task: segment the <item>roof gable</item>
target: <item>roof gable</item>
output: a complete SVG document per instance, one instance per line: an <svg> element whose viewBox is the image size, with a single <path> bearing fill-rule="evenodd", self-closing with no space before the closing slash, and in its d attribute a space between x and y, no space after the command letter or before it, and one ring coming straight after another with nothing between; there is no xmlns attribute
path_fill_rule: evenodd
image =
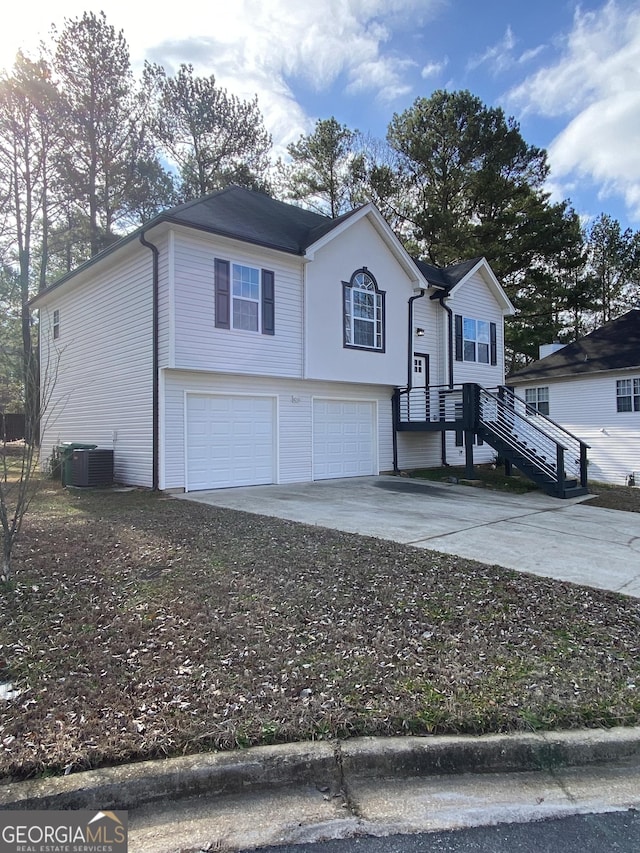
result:
<svg viewBox="0 0 640 853"><path fill-rule="evenodd" d="M633 309L622 316L610 321L581 339L566 346L552 354L536 361L509 376L507 382L517 384L560 377L629 369L640 367L640 309Z"/></svg>
<svg viewBox="0 0 640 853"><path fill-rule="evenodd" d="M59 279L33 299L31 305L38 307L46 302L50 293L86 272L163 225L178 225L311 259L315 251L328 243L353 224L366 217L413 282L416 290L432 286L448 295L479 269L505 313L513 313L513 308L484 258L477 258L442 269L410 257L393 231L374 205L366 204L335 219L274 199L263 193L235 186L230 187L212 194L180 205L160 214Z"/></svg>
<svg viewBox="0 0 640 853"><path fill-rule="evenodd" d="M456 290L461 287L478 271L506 316L515 314L515 309L493 272L486 258L481 257L465 261L443 268L439 268L421 261L415 260L416 264L432 286L441 291L435 293L430 297L437 300L443 296L443 291L446 296L454 296Z"/></svg>
<svg viewBox="0 0 640 853"><path fill-rule="evenodd" d="M413 282L416 289L425 289L428 283L424 281L419 268L407 252L395 234L379 211L372 203L368 203L334 220L330 220L332 227L328 228L322 227L314 229L310 236L313 241L308 246L304 256L308 259L313 259L314 254L329 243L354 224L366 218L406 273Z"/></svg>

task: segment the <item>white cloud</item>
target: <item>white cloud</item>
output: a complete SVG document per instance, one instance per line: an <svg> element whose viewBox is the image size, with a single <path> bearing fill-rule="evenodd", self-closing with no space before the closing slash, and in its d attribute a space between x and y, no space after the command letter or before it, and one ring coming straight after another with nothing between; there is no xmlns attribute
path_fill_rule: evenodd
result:
<svg viewBox="0 0 640 853"><path fill-rule="evenodd" d="M318 0L308 3L294 3L290 0L211 0L207 3L183 0L172 14L149 14L146 5L114 0L102 0L100 5L111 24L125 32L137 68L146 58L163 64L171 72L182 62L191 62L199 74L214 73L218 82L243 98L258 95L260 106L276 142L283 146L310 128L316 116L307 116L292 92L296 82L321 93L338 83L346 94L367 93L384 104L410 91L405 79L411 62L391 49L392 34L409 27L442 5L442 0ZM87 6L84 0L32 0L3 13L3 26L0 32L0 66L10 64L18 46L35 49L39 38L47 35L50 21L62 25L64 17L79 17Z"/></svg>
<svg viewBox="0 0 640 853"><path fill-rule="evenodd" d="M445 69L449 62L448 57L445 57L443 61L439 62L430 62L422 68L421 77L424 79L437 76Z"/></svg>
<svg viewBox="0 0 640 853"><path fill-rule="evenodd" d="M540 70L509 93L509 100L526 111L552 117L567 117L569 122L549 146L549 158L555 182L566 184L580 176L595 181L600 187L601 196L616 194L623 196L631 217L640 222L640 11L637 6L611 0L598 10L584 13L578 8L575 14L572 30L562 45L562 56L557 62Z"/></svg>
<svg viewBox="0 0 640 853"><path fill-rule="evenodd" d="M509 25L499 43L487 49L484 53L477 57L471 58L467 64L467 70L474 70L483 65L488 65L492 73L496 74L501 72L510 67L514 64L513 51L516 45L516 40L510 25Z"/></svg>
<svg viewBox="0 0 640 853"><path fill-rule="evenodd" d="M486 49L484 53L470 59L467 63L467 71L475 71L482 66L486 66L494 77L507 71L517 65L523 65L530 62L541 54L545 50L544 45L539 45L533 48L529 48L518 55L516 49L520 41L515 35L510 24L508 25L503 38L496 44Z"/></svg>
<svg viewBox="0 0 640 853"><path fill-rule="evenodd" d="M537 47L524 51L518 59L518 64L524 64L531 61L541 54L545 49L544 45L538 45Z"/></svg>

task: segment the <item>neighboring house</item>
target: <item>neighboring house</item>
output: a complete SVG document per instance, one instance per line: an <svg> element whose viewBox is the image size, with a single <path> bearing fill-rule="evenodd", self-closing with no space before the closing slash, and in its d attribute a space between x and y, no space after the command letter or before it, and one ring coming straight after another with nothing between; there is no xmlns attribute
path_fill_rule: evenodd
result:
<svg viewBox="0 0 640 853"><path fill-rule="evenodd" d="M565 346L508 377L508 384L531 405L579 437L588 445L588 475L590 480L617 484L640 483L640 309L634 309L613 320L581 339Z"/></svg>
<svg viewBox="0 0 640 853"><path fill-rule="evenodd" d="M460 382L496 387L504 381L503 318L514 310L486 261L481 258L443 270L412 260L375 207L369 204L334 220L248 190L234 187L163 213L43 291L32 302L40 313L43 382L55 372L55 387L42 442L43 459L63 441L91 442L114 451L116 481L167 490L192 490L356 476L464 461ZM487 461L496 454L486 444L474 447L475 461ZM411 387L413 411L401 413ZM420 415L412 397L422 396ZM440 400L440 416L430 396Z"/></svg>

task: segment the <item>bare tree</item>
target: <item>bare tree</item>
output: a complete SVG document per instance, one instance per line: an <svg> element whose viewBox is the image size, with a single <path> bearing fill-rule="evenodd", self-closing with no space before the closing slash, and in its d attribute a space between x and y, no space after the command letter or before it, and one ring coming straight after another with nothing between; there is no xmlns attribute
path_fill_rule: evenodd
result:
<svg viewBox="0 0 640 853"><path fill-rule="evenodd" d="M30 406L37 406L37 375L32 368L35 362L28 302L36 285L40 290L45 285L49 220L49 190L57 92L50 80L50 68L44 60L34 62L18 52L11 75L3 75L0 80L0 192L6 205L7 224L5 230L5 263L17 269L24 372L24 392ZM37 243L40 253L33 250Z"/></svg>
<svg viewBox="0 0 640 853"><path fill-rule="evenodd" d="M20 534L24 518L28 511L42 481L39 446L33 438L11 448L3 434L0 445L0 528L2 535L2 565L0 573L0 582L7 583L12 577L12 558L14 546ZM49 349L52 354L50 362L42 366L42 380L40 384L40 401L28 397L25 406L26 435L33 437L38 435L42 426L54 416L56 408L52 403L53 392L55 388L60 352ZM33 356L28 366L33 375L30 381L35 383L41 371L37 358Z"/></svg>

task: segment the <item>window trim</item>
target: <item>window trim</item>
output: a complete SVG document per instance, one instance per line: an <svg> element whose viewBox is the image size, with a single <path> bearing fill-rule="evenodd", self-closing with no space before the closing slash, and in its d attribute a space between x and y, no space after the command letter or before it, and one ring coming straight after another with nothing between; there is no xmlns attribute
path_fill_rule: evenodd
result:
<svg viewBox="0 0 640 853"><path fill-rule="evenodd" d="M628 378L616 380L616 412L622 414L632 414L640 411L640 377L628 377ZM629 388L628 393L621 394L620 391L623 384ZM621 408L621 400L628 400L628 408Z"/></svg>
<svg viewBox="0 0 640 853"><path fill-rule="evenodd" d="M525 402L527 406L527 413L531 414L531 408L537 414L541 414L546 417L550 416L549 386L538 386L525 389ZM534 392L535 400L526 399L530 392ZM542 406L546 407L546 411L540 407Z"/></svg>
<svg viewBox="0 0 640 853"><path fill-rule="evenodd" d="M237 332L247 332L251 334L275 336L275 274L272 270L264 269L244 263L214 257L214 322L216 328ZM259 272L258 326L257 330L237 328L233 325L233 300L241 297L234 297L233 290L233 267L245 267Z"/></svg>
<svg viewBox="0 0 640 853"><path fill-rule="evenodd" d="M454 314L455 360L459 362L491 366L497 366L497 323L459 314ZM474 338L465 336L465 327L468 323L473 323L475 331ZM479 340L480 325L488 327L488 340ZM466 342L473 343L474 359L466 358ZM487 360L479 360L479 346L486 347Z"/></svg>
<svg viewBox="0 0 640 853"><path fill-rule="evenodd" d="M232 331L248 332L255 334L262 334L262 285L260 268L236 262L232 262L230 268L230 327ZM258 275L256 284L258 292L256 298L236 294L235 289L237 283L235 273L243 270L247 270ZM256 328L247 328L235 324L236 316L236 302L255 305L255 314ZM254 282L250 281L249 284L253 288ZM239 284L244 284L243 279L241 278Z"/></svg>
<svg viewBox="0 0 640 853"><path fill-rule="evenodd" d="M342 280L343 348L348 349L384 353L386 348L386 327L385 292L379 289L376 279L365 265L355 271L351 276L348 282ZM373 328L374 342L379 335L380 346L368 346L353 343L353 319L365 320L371 323ZM374 315L373 319L353 317L353 292L374 293ZM365 276L371 283L373 287L366 288L358 286L357 281L360 276ZM380 329L376 328L380 324Z"/></svg>

